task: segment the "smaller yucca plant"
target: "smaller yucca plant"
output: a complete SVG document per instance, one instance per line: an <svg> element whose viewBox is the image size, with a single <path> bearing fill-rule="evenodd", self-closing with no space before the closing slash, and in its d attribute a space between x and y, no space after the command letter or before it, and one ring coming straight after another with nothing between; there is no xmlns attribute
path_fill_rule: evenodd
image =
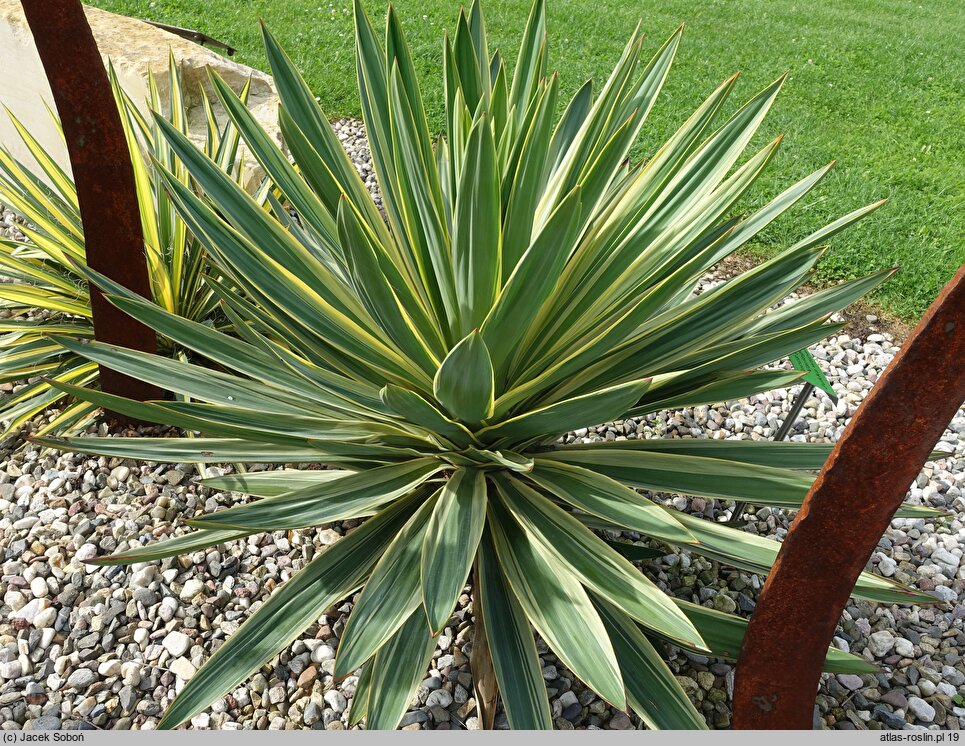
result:
<svg viewBox="0 0 965 746"><path fill-rule="evenodd" d="M0 240L0 275L13 281L0 284L0 307L11 313L0 322L0 383L27 382L25 386L0 400L1 440L51 407L61 406L63 410L36 433L81 431L91 422L98 408L87 402L72 400L41 377L82 386L97 385L98 366L64 349L56 340L59 336L94 338L87 281L75 265L85 263L85 243L74 183L15 116L7 112L44 178L6 151L0 151L0 201L22 218L25 241ZM207 264L205 251L178 214L159 178L161 169L188 187L190 176L152 120L146 120L121 87L112 67L109 74L131 155L153 300L166 311L198 321L210 320L219 302L203 279ZM205 153L226 175L240 177L242 169L237 161L240 134L230 122L219 127L207 96L201 91L206 114ZM150 109L165 112L168 123L184 135L188 134L187 112L181 74L172 56L169 62L169 94L164 97L153 74L149 76ZM159 341L163 352L174 353L172 343L162 337ZM60 124L55 113L49 112L59 131ZM241 93L242 102L247 96L247 85Z"/></svg>
<svg viewBox="0 0 965 746"><path fill-rule="evenodd" d="M156 544L127 546L101 563L144 563L264 532L304 529L350 519L366 519L277 590L192 678L160 723L165 728L184 722L243 681L334 605L360 591L339 643L334 673L339 678L361 670L349 720L375 729L397 726L466 584L471 581L476 628L470 658L483 725L491 724L497 689L513 728L553 727L533 629L576 676L614 706L633 709L651 728L700 728L704 723L660 655L660 641L727 659L738 654L744 621L667 595L627 559L679 546L749 572L768 573L778 543L663 507L637 489L799 507L829 447L768 441L644 440L559 446L559 436L574 428L672 407L714 403L793 383L798 372L763 367L829 334L829 316L885 278L881 272L770 310L808 279L826 239L877 207L859 209L802 240L777 257L705 293L693 294L703 274L799 201L828 170L818 170L748 217L729 213L774 154L777 140L739 164L781 84L775 81L722 124L716 118L734 82L727 80L642 167L627 169L625 159L670 68L679 32L645 64L636 32L600 93L582 87L557 121L558 81L546 72L544 7L536 0L513 74L487 44L481 9L475 2L444 46L448 136L432 142L401 23L391 8L382 42L356 2L357 65L363 113L385 211L380 213L307 86L269 32L264 41L281 100L280 123L294 166L224 83L213 76L218 98L298 219L264 210L168 122L157 123L209 202L165 174L175 205L235 293L217 288L237 337L191 322L95 277L118 307L216 365L218 370L105 345L61 340L72 352L190 399L140 404L58 382L57 388L114 411L199 432L201 438L41 438L45 445L118 457L187 462L323 463L329 470L253 471L206 480L206 485L262 498L189 521L198 531ZM932 599L865 572L853 593L888 604ZM646 533L657 550L607 541L595 529ZM832 649L827 671L871 672L868 662Z"/></svg>

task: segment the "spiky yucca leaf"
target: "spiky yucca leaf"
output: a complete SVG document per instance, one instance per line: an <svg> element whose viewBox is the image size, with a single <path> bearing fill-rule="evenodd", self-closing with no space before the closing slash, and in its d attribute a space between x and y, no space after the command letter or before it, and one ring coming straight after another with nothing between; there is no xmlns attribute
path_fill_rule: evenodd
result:
<svg viewBox="0 0 965 746"><path fill-rule="evenodd" d="M447 134L432 141L400 20L390 8L382 39L356 3L357 65L361 101L385 216L377 209L304 81L267 29L263 37L281 101L280 121L295 162L293 167L223 84L215 89L252 152L298 215L298 222L271 217L171 123L158 118L158 127L208 199L200 198L173 173L163 172L174 205L236 293L214 286L238 332L233 338L106 285L116 305L216 366L215 370L81 340L63 343L71 352L182 394L189 402L134 403L52 384L112 409L199 432L194 439L76 438L43 442L80 451L151 460L317 462L342 468L331 477L290 471L223 477L208 484L262 498L191 520L200 531L155 545L125 547L106 564L167 556L263 530L304 527L351 517L371 517L285 584L189 682L161 723L172 728L199 712L273 657L330 603L362 588L339 645L334 675L363 671L351 718L378 729L396 726L471 573L480 636L473 654L487 678L487 703L498 685L512 727L552 726L532 634L535 628L569 669L616 707L632 707L651 728L698 728L704 725L650 640L657 639L732 658L743 634L742 621L669 598L625 557L647 555L601 539L592 529L631 530L754 572L767 572L778 544L668 509L633 488L793 506L799 503L828 450L796 443L638 440L561 446L556 441L569 429L666 406L704 404L794 382L798 373L760 369L834 330L827 318L884 277L854 281L767 313L807 280L829 236L875 208L856 211L745 274L694 296L700 276L799 201L825 174L822 168L750 216L733 218L733 207L772 158L777 141L740 162L783 82L775 81L724 122L718 119L734 79L722 84L651 159L630 171L622 167L667 74L681 34L677 32L646 62L636 31L599 94L584 86L556 122L558 82L548 73L544 6L536 0L513 72L488 47L479 2L460 18L443 49ZM889 580L864 574L854 594L886 602L924 600ZM867 663L832 650L828 670L867 671ZM346 567L347 546L358 560Z"/></svg>
<svg viewBox="0 0 965 746"><path fill-rule="evenodd" d="M66 384L89 386L97 384L97 367L51 341L59 336L93 337L87 280L75 265L85 261L84 238L74 182L16 118L7 112L40 172L16 160L7 150L0 151L0 201L24 219L24 241L0 240L0 274L13 281L0 284L0 306L13 312L0 326L0 380L7 382L29 381L24 387L0 400L0 421L5 422L0 438L5 437L65 398L63 393L38 375ZM161 168L187 186L191 178L153 122L145 120L134 103L121 88L112 66L109 74L130 151L153 299L166 310L199 321L211 319L219 302L202 277L208 265L203 247L187 228L159 181ZM205 153L226 175L241 176L236 160L241 136L231 121L219 128L202 91L202 100L208 112ZM149 76L150 109L165 112L171 124L186 136L188 132L186 102L180 71L171 56L168 73L169 94L163 96L153 74ZM62 414L37 432L81 432L91 421L98 407L83 401L65 407ZM238 100L240 106L247 97L247 85ZM166 352L172 351L166 339L161 341ZM60 121L50 112L58 130Z"/></svg>

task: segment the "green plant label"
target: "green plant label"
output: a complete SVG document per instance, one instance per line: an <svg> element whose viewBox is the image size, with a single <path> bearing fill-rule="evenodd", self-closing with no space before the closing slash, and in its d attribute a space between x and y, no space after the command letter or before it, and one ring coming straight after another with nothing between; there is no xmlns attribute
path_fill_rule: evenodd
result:
<svg viewBox="0 0 965 746"><path fill-rule="evenodd" d="M826 392L833 401L837 402L837 396L835 391L813 356L806 347L795 353L791 354L789 358L795 370L805 371L804 380L821 389Z"/></svg>

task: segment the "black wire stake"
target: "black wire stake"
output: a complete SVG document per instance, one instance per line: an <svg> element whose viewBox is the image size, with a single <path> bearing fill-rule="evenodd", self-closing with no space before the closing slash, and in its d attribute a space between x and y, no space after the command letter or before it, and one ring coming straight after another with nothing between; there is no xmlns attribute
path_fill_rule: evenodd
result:
<svg viewBox="0 0 965 746"><path fill-rule="evenodd" d="M806 382L797 395L786 417L774 437L774 441L783 441L788 437L794 424L798 419L803 408L806 402L813 392L816 387L810 382ZM749 503L742 501L736 503L730 520L738 520Z"/></svg>

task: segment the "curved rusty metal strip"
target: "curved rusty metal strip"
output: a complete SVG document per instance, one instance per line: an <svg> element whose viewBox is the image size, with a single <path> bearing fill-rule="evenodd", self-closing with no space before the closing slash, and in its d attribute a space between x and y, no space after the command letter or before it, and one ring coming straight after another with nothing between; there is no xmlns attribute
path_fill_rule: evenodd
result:
<svg viewBox="0 0 965 746"><path fill-rule="evenodd" d="M965 264L937 298L849 423L792 523L749 624L736 668L733 728L738 729L811 729L813 706L825 654L855 582L932 449L965 397Z"/></svg>
<svg viewBox="0 0 965 746"><path fill-rule="evenodd" d="M23 0L22 5L44 68L63 127L83 225L88 266L148 299L152 297L145 255L133 169L117 106L95 41L79 0ZM146 352L157 352L155 332L111 305L94 286L90 290L95 339ZM159 388L101 366L100 386L106 392L138 400L157 399L163 395Z"/></svg>

